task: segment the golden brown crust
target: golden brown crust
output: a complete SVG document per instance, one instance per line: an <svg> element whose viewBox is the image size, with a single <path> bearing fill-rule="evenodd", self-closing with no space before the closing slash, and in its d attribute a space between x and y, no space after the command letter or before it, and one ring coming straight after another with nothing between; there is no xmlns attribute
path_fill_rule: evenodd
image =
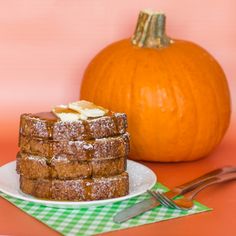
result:
<svg viewBox="0 0 236 236"><path fill-rule="evenodd" d="M52 158L50 162L44 157L32 155L20 152L17 155L17 173L27 178L32 179L45 179L49 178L66 180L67 179L86 178L93 177L106 177L120 174L126 170L126 157L121 157L109 159L97 159L86 161L71 160L65 155L60 156L56 156Z"/></svg>
<svg viewBox="0 0 236 236"><path fill-rule="evenodd" d="M127 123L127 116L123 113L111 113L111 115L93 119L63 122L64 121L59 121L47 120L41 119L33 114L22 114L20 124L20 134L31 137L36 137L45 139L62 140L87 140L101 138L109 137L126 133Z"/></svg>
<svg viewBox="0 0 236 236"><path fill-rule="evenodd" d="M25 178L24 176L20 176L20 188L24 193L32 195L39 198L56 200L75 201L81 201L96 200L107 199L111 198L120 197L128 194L129 188L128 179L128 175L125 171L122 174L110 177L104 178L105 177L97 178L86 179L66 180L62 180L38 179L34 180Z"/></svg>
<svg viewBox="0 0 236 236"><path fill-rule="evenodd" d="M129 135L130 134L126 133L121 135L107 138L103 138L94 140L80 141L70 141L64 140L60 141L50 140L20 135L19 141L19 145L22 152L29 153L29 154L43 156L50 160L52 158L59 155L66 154L75 156L79 160L99 159L119 157L123 156L127 156L129 152Z"/></svg>
<svg viewBox="0 0 236 236"><path fill-rule="evenodd" d="M126 161L129 150L129 135L126 131L127 127L127 118L125 114L109 112L107 115L97 118L88 118L87 120L65 121L61 121L51 112L42 112L44 113L26 114L21 115L19 137L19 143L20 151L17 156L17 171L20 176L20 189L24 192L33 196L40 198L55 200L76 201L83 201L105 199L123 196L128 194L129 188L129 182L128 173L125 172L126 168Z"/></svg>

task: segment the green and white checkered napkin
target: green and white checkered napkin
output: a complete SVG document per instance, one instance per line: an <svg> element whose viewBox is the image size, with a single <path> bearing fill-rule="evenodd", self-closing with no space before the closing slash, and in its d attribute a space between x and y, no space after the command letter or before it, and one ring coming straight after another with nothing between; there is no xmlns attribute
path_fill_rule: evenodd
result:
<svg viewBox="0 0 236 236"><path fill-rule="evenodd" d="M141 195L124 201L118 202L104 206L93 207L89 208L70 209L56 208L52 208L34 203L14 198L0 192L0 196L1 196L28 214L34 217L48 226L64 235L72 236L77 235L91 235L137 226L161 221L193 214L211 210L211 209L195 201L195 205L193 209L185 211L174 209L170 209L160 206L132 219L131 219L126 222L119 224L114 223L112 219L115 214L124 209L140 201L150 197L147 193ZM152 188L161 191L167 191L168 189L159 183Z"/></svg>

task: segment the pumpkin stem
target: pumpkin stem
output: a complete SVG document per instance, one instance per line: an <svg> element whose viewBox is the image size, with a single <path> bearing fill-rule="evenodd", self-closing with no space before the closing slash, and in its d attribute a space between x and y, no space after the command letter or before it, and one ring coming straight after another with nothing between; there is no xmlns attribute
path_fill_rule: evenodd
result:
<svg viewBox="0 0 236 236"><path fill-rule="evenodd" d="M135 32L131 40L132 44L138 46L138 47L155 48L159 48L168 47L172 42L173 44L173 40L168 37L165 33L165 20L166 18L164 13L157 12L153 12L149 10L144 10L139 13L138 21L137 23Z"/></svg>

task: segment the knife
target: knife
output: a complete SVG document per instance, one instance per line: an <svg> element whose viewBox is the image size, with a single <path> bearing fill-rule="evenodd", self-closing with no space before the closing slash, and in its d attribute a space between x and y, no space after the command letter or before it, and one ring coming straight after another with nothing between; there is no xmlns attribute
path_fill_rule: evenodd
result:
<svg viewBox="0 0 236 236"><path fill-rule="evenodd" d="M236 167L230 166L224 166L226 167L216 169L205 174L193 180L179 186L173 188L165 193L163 194L169 198L173 198L179 195L181 195L191 191L198 186L208 180L217 176L234 172L236 172ZM155 198L151 197L151 198L141 201L130 207L123 210L118 213L113 217L113 221L116 223L121 223L141 214L156 207L160 205L160 204Z"/></svg>

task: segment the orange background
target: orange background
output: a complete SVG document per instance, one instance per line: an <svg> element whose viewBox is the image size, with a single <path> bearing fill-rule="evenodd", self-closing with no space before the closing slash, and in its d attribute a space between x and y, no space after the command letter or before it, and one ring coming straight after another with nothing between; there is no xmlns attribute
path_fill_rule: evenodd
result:
<svg viewBox="0 0 236 236"><path fill-rule="evenodd" d="M176 164L144 163L156 172L161 181L171 187L211 169L226 164L236 164L235 132L236 128L235 106L236 98L236 68L235 64L236 54L236 2L232 0L200 0L196 1L182 0L176 1L172 0L138 0L132 1L122 0L118 1L100 0L33 0L25 1L8 0L0 2L0 105L0 166L14 159L17 151L17 144L19 115L24 112L33 112L47 110L54 105L78 100L80 84L84 69L95 54L108 44L119 39L130 37L134 30L139 10L145 8L164 11L167 16L167 32L170 36L196 42L208 50L221 64L226 74L230 87L232 99L232 118L230 127L221 145L208 158L194 162ZM230 183L219 188L214 187L199 195L198 199L209 206L215 208L212 212L150 225L113 233L108 235L118 235L125 232L129 235L157 235L224 235L236 235L236 230L233 225L236 209L236 201L234 196L236 192L236 184ZM15 208L4 200L0 198L0 234L21 235L56 235L53 231ZM224 197L227 203L221 202Z"/></svg>

